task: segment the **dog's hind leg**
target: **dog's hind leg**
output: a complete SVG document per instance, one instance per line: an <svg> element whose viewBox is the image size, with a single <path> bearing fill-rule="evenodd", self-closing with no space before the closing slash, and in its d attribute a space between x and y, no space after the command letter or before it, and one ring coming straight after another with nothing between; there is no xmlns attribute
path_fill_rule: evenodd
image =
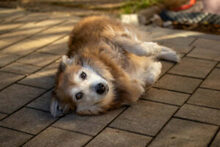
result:
<svg viewBox="0 0 220 147"><path fill-rule="evenodd" d="M117 37L116 37L114 41L115 41L116 44L127 51L131 53L133 53L139 56L148 56L157 55L160 51L161 53L161 48L157 43L151 42L144 42L137 40L132 40L132 39L121 36Z"/></svg>
<svg viewBox="0 0 220 147"><path fill-rule="evenodd" d="M157 58L171 61L175 62L179 62L180 58L179 57L175 51L167 47L156 44L158 43L150 42L144 42L137 40L132 40L132 39L121 36L120 37L116 37L114 41L115 41L115 43L127 51L131 53L133 53L139 56L156 56Z"/></svg>
<svg viewBox="0 0 220 147"><path fill-rule="evenodd" d="M142 46L147 53L147 55L155 55L158 59L162 59L175 62L179 62L180 60L179 54L178 56L176 52L177 51L175 51L172 49L165 46L159 45L157 43L151 42L145 42L141 43L141 48Z"/></svg>

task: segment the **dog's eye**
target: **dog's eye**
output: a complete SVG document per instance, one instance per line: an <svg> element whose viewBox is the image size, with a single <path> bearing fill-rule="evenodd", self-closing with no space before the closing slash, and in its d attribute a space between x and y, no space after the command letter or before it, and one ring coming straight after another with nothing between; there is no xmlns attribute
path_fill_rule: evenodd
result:
<svg viewBox="0 0 220 147"><path fill-rule="evenodd" d="M82 92L78 92L75 96L76 100L78 100L82 99L83 95L83 93Z"/></svg>
<svg viewBox="0 0 220 147"><path fill-rule="evenodd" d="M80 78L84 80L84 78L85 80L87 76L85 72L83 72L80 74Z"/></svg>

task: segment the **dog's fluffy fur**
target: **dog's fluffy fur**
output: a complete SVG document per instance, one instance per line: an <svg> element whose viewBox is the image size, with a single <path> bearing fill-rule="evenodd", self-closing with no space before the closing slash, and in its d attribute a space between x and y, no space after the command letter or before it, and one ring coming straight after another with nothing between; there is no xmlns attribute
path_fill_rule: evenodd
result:
<svg viewBox="0 0 220 147"><path fill-rule="evenodd" d="M179 58L176 54L176 52L168 48L152 42L144 42L134 30L134 28L122 24L118 21L102 16L94 16L83 19L76 25L71 33L69 41L69 49L67 55L63 56L57 74L56 86L51 103L51 112L53 116L58 116L71 110L76 110L77 114L88 115L99 114L107 111L108 110L117 108L123 105L128 105L137 101L140 96L144 93L146 86L151 86L158 78L161 71L161 64L156 58L178 62ZM97 85L101 83L103 89L105 90L98 91Z"/></svg>

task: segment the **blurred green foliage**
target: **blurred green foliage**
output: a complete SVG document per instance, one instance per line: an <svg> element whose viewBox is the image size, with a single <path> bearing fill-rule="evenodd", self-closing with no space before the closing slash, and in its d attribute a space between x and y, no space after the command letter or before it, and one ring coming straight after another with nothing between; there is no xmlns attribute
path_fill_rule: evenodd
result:
<svg viewBox="0 0 220 147"><path fill-rule="evenodd" d="M163 2L163 0L129 0L128 2L124 4L124 5L121 9L122 13L129 14L134 13L144 8L146 8L153 5Z"/></svg>

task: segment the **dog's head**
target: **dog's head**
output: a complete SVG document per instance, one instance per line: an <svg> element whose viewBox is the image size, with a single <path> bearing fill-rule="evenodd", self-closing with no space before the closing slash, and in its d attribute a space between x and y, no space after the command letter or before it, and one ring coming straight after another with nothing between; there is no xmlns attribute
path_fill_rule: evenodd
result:
<svg viewBox="0 0 220 147"><path fill-rule="evenodd" d="M55 89L51 104L51 112L53 116L57 116L60 114L60 110L63 110L65 114L70 109L75 109L78 114L88 115L101 113L105 111L107 107L113 99L113 89L111 80L112 78L110 73L105 69L101 67L95 67L90 65L96 61L88 60L90 61L85 61L77 56L70 58L63 56L62 59L57 76L56 88Z"/></svg>

